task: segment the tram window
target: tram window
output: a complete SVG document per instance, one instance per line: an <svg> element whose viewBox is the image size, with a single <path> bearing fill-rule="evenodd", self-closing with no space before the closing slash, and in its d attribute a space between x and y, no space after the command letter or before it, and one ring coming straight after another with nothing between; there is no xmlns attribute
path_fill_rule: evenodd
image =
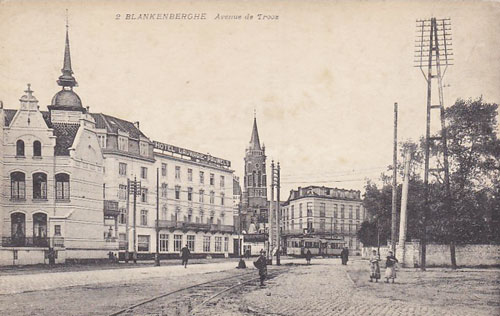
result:
<svg viewBox="0 0 500 316"><path fill-rule="evenodd" d="M312 242L305 242L305 247L307 248L311 248L312 246Z"/></svg>
<svg viewBox="0 0 500 316"><path fill-rule="evenodd" d="M319 247L319 243L318 242L314 242L313 245L314 248L318 248Z"/></svg>

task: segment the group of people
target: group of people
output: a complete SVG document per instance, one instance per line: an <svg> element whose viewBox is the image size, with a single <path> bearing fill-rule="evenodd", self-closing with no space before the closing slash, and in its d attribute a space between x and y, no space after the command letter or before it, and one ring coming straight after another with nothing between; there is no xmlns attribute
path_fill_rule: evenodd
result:
<svg viewBox="0 0 500 316"><path fill-rule="evenodd" d="M386 283L389 283L389 279L392 279L392 283L396 282L395 281L396 275L396 265L398 262L392 251L389 251L388 255L386 258L386 266L385 275ZM373 250L370 259L370 281L372 283L374 279L376 283L381 277L379 262L381 260L379 255L378 255L376 250Z"/></svg>

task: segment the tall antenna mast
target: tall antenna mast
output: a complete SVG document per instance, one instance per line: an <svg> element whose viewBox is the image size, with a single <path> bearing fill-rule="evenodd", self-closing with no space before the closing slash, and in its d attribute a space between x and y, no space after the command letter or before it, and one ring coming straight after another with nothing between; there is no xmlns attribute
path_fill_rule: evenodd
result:
<svg viewBox="0 0 500 316"><path fill-rule="evenodd" d="M424 174L425 196L425 202L423 223L424 227L424 234L422 240L421 269L425 272L426 264L427 222L429 215L430 208L429 197L429 172L443 181L445 186L446 195L444 203L445 210L449 210L450 206L450 193L447 139L444 112L443 89L442 80L447 69L452 63L452 58L453 54L451 46L451 23L449 18L441 19L432 18L430 19L417 20L417 39L415 43L414 67L419 67L427 83L427 104L425 150L425 169ZM440 142L442 153L442 161L436 155L435 160L436 168L430 168L430 148L432 142ZM431 135L431 110L439 110L441 129L438 133ZM437 102L433 103L432 94L432 82L437 78L438 92L438 98ZM454 252L454 245L452 241L452 253ZM452 255L452 266L455 257ZM427 74L423 69L427 67Z"/></svg>

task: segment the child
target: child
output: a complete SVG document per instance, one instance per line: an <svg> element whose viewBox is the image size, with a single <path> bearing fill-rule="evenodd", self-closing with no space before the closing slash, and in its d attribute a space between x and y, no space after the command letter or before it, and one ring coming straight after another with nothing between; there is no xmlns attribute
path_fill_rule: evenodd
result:
<svg viewBox="0 0 500 316"><path fill-rule="evenodd" d="M394 256L392 251L389 251L389 254L386 259L386 269L385 273L386 283L389 283L389 279L392 279L392 283L396 282L395 281L396 275L396 263L398 263L398 261Z"/></svg>
<svg viewBox="0 0 500 316"><path fill-rule="evenodd" d="M370 282L374 282L373 281L374 278L377 283L379 278L380 280L380 269L379 264L380 258L377 254L377 252L378 251L374 250L372 251L372 255L370 259Z"/></svg>

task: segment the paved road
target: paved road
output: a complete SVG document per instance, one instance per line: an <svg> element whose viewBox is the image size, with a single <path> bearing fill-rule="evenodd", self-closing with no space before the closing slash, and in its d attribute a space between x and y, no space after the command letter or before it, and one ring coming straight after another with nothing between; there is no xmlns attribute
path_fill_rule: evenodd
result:
<svg viewBox="0 0 500 316"><path fill-rule="evenodd" d="M459 305L455 308L448 306L434 306L427 304L418 304L406 301L397 301L386 298L379 298L366 292L358 290L346 272L346 267L339 264L338 260L324 259L322 260L313 260L313 265L300 268L291 273L282 275L270 282L267 288L245 294L242 300L248 307L248 314L267 315L352 315L360 316L367 315L461 315L482 315L471 309ZM399 286L382 283L373 286ZM217 315L214 310L210 315Z"/></svg>

